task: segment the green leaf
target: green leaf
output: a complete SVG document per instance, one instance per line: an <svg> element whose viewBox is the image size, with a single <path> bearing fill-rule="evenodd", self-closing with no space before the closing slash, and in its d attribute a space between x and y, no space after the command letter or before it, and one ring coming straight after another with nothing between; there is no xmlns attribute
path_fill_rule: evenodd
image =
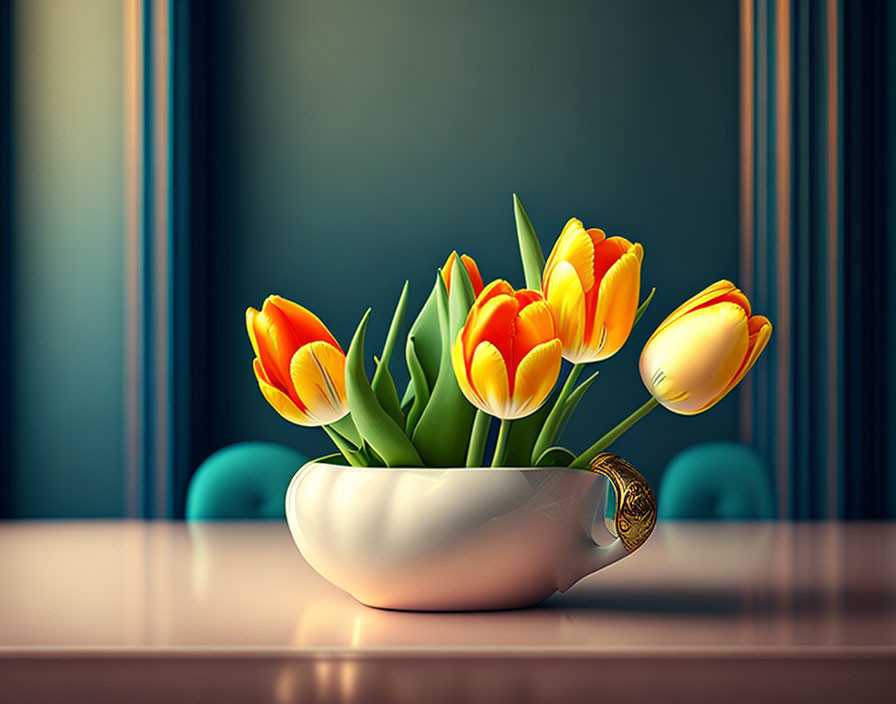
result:
<svg viewBox="0 0 896 704"><path fill-rule="evenodd" d="M352 420L351 413L349 413L341 419L328 425L335 429L341 436L349 441L357 448L361 447L362 441L360 435Z"/></svg>
<svg viewBox="0 0 896 704"><path fill-rule="evenodd" d="M515 421L511 427L505 460L508 466L521 467L531 466L531 454L538 436L548 416L556 401L559 391L555 389L545 404L538 410L530 416Z"/></svg>
<svg viewBox="0 0 896 704"><path fill-rule="evenodd" d="M389 370L389 366L394 348L404 321L406 310L409 284L406 280L397 304L383 348L381 359L377 361L377 367L375 371L371 386L380 403L387 412L400 426L404 426L405 420L394 381Z"/></svg>
<svg viewBox="0 0 896 704"><path fill-rule="evenodd" d="M574 453L563 447L556 446L549 448L542 453L534 463L536 467L567 467L575 457Z"/></svg>
<svg viewBox="0 0 896 704"><path fill-rule="evenodd" d="M411 398L412 404L407 413L406 432L411 437L430 397L430 391L426 379L424 371L416 351L416 342L414 336L408 336L406 348L406 360L411 380L410 384L414 390L420 388L420 393L414 393Z"/></svg>
<svg viewBox="0 0 896 704"><path fill-rule="evenodd" d="M520 252L525 276L526 287L533 290L541 291L541 283L545 260L542 250L531 222L519 198L514 193L514 212Z"/></svg>
<svg viewBox="0 0 896 704"><path fill-rule="evenodd" d="M384 461L368 443L364 441L359 452L363 453L368 467L385 467L386 465Z"/></svg>
<svg viewBox="0 0 896 704"><path fill-rule="evenodd" d="M352 447L349 442L330 426L324 425L324 429L333 441L349 465L356 467L366 467L369 463L363 452Z"/></svg>
<svg viewBox="0 0 896 704"><path fill-rule="evenodd" d="M570 419L578 404L598 376L599 371L597 371L589 377L578 386L570 395L565 402L562 417L555 436L560 439Z"/></svg>
<svg viewBox="0 0 896 704"><path fill-rule="evenodd" d="M467 453L465 467L481 467L483 462L485 447L491 422L491 416L480 409L476 411Z"/></svg>
<svg viewBox="0 0 896 704"><path fill-rule="evenodd" d="M633 323L633 327L637 323L646 311L655 293L656 289L657 288L653 287L650 293L643 303L639 307L636 312Z"/></svg>
<svg viewBox="0 0 896 704"><path fill-rule="evenodd" d="M453 270L451 274L452 288L448 298L449 322L449 335L447 352L450 361L451 348L457 336L464 325L470 310L476 298L473 286L468 273L459 256L455 256L453 266ZM444 344L441 352L443 356L447 353Z"/></svg>
<svg viewBox="0 0 896 704"><path fill-rule="evenodd" d="M419 454L402 429L380 404L369 382L363 366L365 336L370 313L369 308L361 320L350 345L346 360L346 390L349 404L352 409L354 422L362 438L367 441L383 460L388 467L420 467L423 463Z"/></svg>
<svg viewBox="0 0 896 704"><path fill-rule="evenodd" d="M439 323L439 281L436 281L431 293L410 329L409 336L414 338L416 355L423 372L427 385L427 390L431 392L437 378L441 359L441 337ZM412 389L410 382L402 398L401 405L405 406L410 400L413 393L420 390L417 386Z"/></svg>
<svg viewBox="0 0 896 704"><path fill-rule="evenodd" d="M344 455L340 453L334 453L329 455L328 455L311 460L311 462L323 464L329 464L341 466L346 466L349 464Z"/></svg>
<svg viewBox="0 0 896 704"><path fill-rule="evenodd" d="M464 318L472 303L472 285L458 285L466 274L464 266L456 267L452 275L452 293L450 301L441 273L437 274L437 309L439 316L441 343L439 372L427 403L413 433L413 442L427 466L460 467L464 465L475 409L464 397L458 385L451 360L451 346L458 330L462 327L461 312Z"/></svg>
<svg viewBox="0 0 896 704"><path fill-rule="evenodd" d="M380 404L400 427L404 427L405 419L400 403L396 387L393 379L386 366L382 363L380 359L374 356L374 361L376 368L374 380L370 386L373 388L373 384L378 382L378 386L374 391Z"/></svg>
<svg viewBox="0 0 896 704"><path fill-rule="evenodd" d="M413 379L408 382L404 395L401 400L401 408L406 417L413 406L416 396L414 389Z"/></svg>
<svg viewBox="0 0 896 704"><path fill-rule="evenodd" d="M572 392L576 381L584 368L585 364L574 364L571 369L539 433L531 454L530 461L534 462L541 454L551 446L555 439L563 416L565 401Z"/></svg>

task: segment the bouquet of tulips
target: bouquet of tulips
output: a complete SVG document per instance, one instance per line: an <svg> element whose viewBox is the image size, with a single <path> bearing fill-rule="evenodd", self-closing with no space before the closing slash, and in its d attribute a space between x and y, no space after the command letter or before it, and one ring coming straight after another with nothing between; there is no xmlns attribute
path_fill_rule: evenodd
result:
<svg viewBox="0 0 896 704"><path fill-rule="evenodd" d="M473 258L452 253L437 274L432 292L404 338L404 355L410 380L401 396L389 370L406 316L408 284L404 286L371 379L365 368L365 341L370 310L364 314L346 353L327 328L310 310L278 296L269 296L260 310L247 309L247 328L255 355L253 369L263 395L278 413L293 424L323 427L340 451L320 461L379 467L482 467L492 418L501 419L490 466L541 466L585 468L618 437L658 405L685 416L704 412L724 397L750 369L770 339L771 325L765 317L752 315L749 299L729 281L715 282L673 311L648 339L640 358L640 374L651 398L586 450L577 452L554 444L598 372L578 382L585 367L609 358L621 348L653 297L654 289L639 306L642 245L589 228L573 217L565 224L546 262L532 225L518 198L514 196L515 220L527 289L516 290L502 278L485 285ZM572 364L562 388L555 391L563 358Z"/></svg>

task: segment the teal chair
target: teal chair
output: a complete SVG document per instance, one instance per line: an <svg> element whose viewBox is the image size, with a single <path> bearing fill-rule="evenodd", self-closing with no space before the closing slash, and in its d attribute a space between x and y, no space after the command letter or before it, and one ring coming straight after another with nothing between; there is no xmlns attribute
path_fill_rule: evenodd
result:
<svg viewBox="0 0 896 704"><path fill-rule="evenodd" d="M715 442L701 444L681 451L666 466L660 482L658 504L658 518L673 520L761 520L775 518L774 501L768 466L753 449L743 444L730 442Z"/></svg>
<svg viewBox="0 0 896 704"><path fill-rule="evenodd" d="M222 448L211 455L198 467L189 484L186 503L186 519L191 520L260 520L285 518L285 496L288 485L294 474L309 460L304 455L287 446L266 442L242 442Z"/></svg>

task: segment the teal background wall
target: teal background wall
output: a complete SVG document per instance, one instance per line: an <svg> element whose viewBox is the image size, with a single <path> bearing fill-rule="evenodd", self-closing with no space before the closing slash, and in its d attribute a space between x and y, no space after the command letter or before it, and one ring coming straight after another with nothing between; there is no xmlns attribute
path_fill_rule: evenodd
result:
<svg viewBox="0 0 896 704"><path fill-rule="evenodd" d="M500 276L522 285L509 196L521 195L547 251L570 215L645 244L644 291L657 286L656 300L624 350L607 363L566 435L565 444L580 450L645 399L636 364L641 346L657 323L681 301L718 277L738 280L738 1L702 1L424 3L392 0L380 4L229 0L213 3L172 2L174 71L172 131L175 269L171 287L177 304L190 307L172 316L173 358L177 391L190 397L172 432L189 448L176 452L164 501L177 516L191 469L218 447L241 440L276 440L317 455L330 451L324 434L286 424L262 400L253 377L242 315L275 291L317 311L345 346L366 306L374 306L369 353L378 348L402 282L410 278L412 309L424 301L436 269L454 247L475 257L487 281ZM124 369L122 4L111 0L1 0L0 35L11 37L0 57L3 129L11 154L3 155L1 258L7 319L3 348L8 394L0 382L0 514L20 517L124 515L123 448ZM894 96L896 13L876 2L861 10L838 1L843 43L844 186L843 242L862 241L871 253L867 260L850 249L841 291L849 291L844 340L852 334L845 392L837 400L852 425L837 426L856 447L885 448L889 462L843 464L853 495L867 483L888 496L890 515L896 515L896 414L881 411L896 394L896 374L877 367L896 346L896 293L883 281L896 270ZM615 447L654 481L675 451L701 441L738 439L738 392L701 417L679 418L659 409ZM823 13L812 3L792 3L794 67L823 67ZM874 306L863 306L859 293L866 260L874 279ZM817 398L802 383L806 370L793 367L794 398ZM753 376L773 382L775 355L765 354ZM889 444L854 411L856 406L889 431ZM793 183L817 182L823 172L797 168ZM753 155L769 167L775 156L771 142ZM757 0L755 18L770 18L774 3ZM863 99L864 90L887 97L884 109ZM796 100L795 135L804 135L801 108ZM875 347L874 365L863 364L866 348ZM870 36L881 55L862 49ZM802 141L788 147L802 160ZM803 27L813 28L806 53Z"/></svg>
<svg viewBox="0 0 896 704"><path fill-rule="evenodd" d="M12 176L10 348L11 368L9 489L11 515L27 517L80 516L119 516L122 512L122 354L123 350L122 161L122 20L120 3L115 0L29 0L12 3Z"/></svg>
<svg viewBox="0 0 896 704"><path fill-rule="evenodd" d="M208 140L208 342L203 358L210 380L203 411L208 450L239 439L279 440L314 454L330 452L324 433L288 425L263 401L251 371L251 351L243 325L244 310L275 291L315 310L345 347L365 308L374 306L369 354L380 346L402 282L410 278L413 308L423 303L439 267L453 247L476 258L486 280L502 277L522 286L510 193L520 194L547 252L569 216L645 244L644 286L659 289L653 304L622 353L600 366L602 373L567 432L566 444L582 450L647 398L636 369L640 348L656 324L684 299L717 279L738 276L738 2L497 2L423 3L404 0L338 3L234 0L209 6L209 108L203 128ZM702 440L737 439L737 398L734 394L703 417L683 418L658 410L616 447L653 481L676 450Z"/></svg>

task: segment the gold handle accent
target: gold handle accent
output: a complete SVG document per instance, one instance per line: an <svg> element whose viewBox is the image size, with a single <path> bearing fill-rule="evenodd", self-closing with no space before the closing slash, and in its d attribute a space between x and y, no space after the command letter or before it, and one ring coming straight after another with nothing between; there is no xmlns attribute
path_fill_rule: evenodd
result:
<svg viewBox="0 0 896 704"><path fill-rule="evenodd" d="M601 453L589 465L590 470L607 478L613 486L616 498L615 526L618 536L629 553L634 552L646 541L655 527L657 515L657 505L653 492L644 477L628 463L615 453Z"/></svg>

